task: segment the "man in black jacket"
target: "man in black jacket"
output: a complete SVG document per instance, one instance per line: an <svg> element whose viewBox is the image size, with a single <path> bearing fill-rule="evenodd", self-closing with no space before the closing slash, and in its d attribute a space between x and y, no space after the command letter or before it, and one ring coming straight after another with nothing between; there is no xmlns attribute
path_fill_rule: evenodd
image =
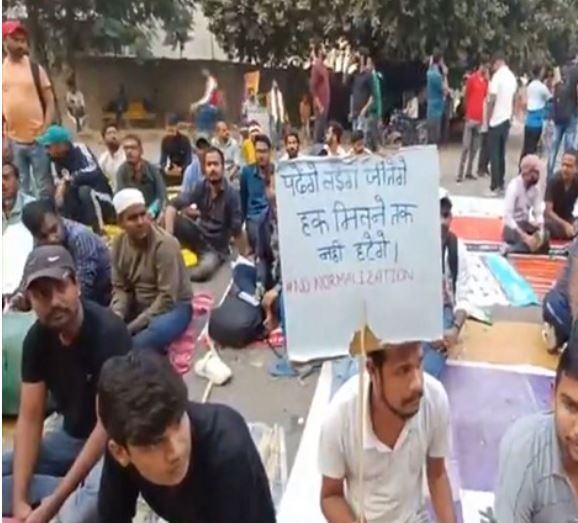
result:
<svg viewBox="0 0 578 523"><path fill-rule="evenodd" d="M51 168L56 187L55 200L60 213L65 217L82 223L91 227L95 232L100 233L104 223L114 223L115 219L114 209L112 205L112 191L106 177L101 170L93 153L84 143L72 143L72 138L68 130L63 127L55 125L50 127L37 141L46 147L51 161Z"/></svg>

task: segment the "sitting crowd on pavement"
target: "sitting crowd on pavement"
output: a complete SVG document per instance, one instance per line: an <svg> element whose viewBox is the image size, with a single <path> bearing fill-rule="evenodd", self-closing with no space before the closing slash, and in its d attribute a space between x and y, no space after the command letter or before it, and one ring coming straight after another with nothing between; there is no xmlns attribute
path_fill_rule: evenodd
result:
<svg viewBox="0 0 578 523"><path fill-rule="evenodd" d="M10 104L24 102L12 99L5 114L13 138L13 162L3 160L3 229L21 222L34 240L19 287L8 300L11 309L32 310L37 318L25 337L22 349L21 394L14 449L3 453L3 515L46 523L58 514L61 523L131 523L140 497L164 520L273 523L276 517L267 474L246 423L239 413L227 406L190 402L185 384L166 356L170 348L193 322L193 283L210 281L236 253L253 258L256 299L266 333L285 323L275 180L277 165L271 138L253 120L240 130L240 140L233 137L228 122L218 121L213 139L199 138L193 146L175 118L169 117L158 164L146 159L141 138L132 132L120 137L116 125L107 125L101 133L106 149L100 158L62 126L50 124L51 103L29 115L28 128L16 126ZM443 523L456 521L446 462L449 453L450 405L440 378L467 319L470 267L464 242L451 231L453 202L447 190L439 191L444 336L439 342L387 344L367 358L367 388L360 390L354 377L338 391L327 410L319 439L320 506L329 523L358 520L361 484L366 491L367 519L415 521L427 517L422 485L427 482L434 512ZM552 240L570 241L564 273L543 301L543 313L553 351L562 349L554 390L554 413L517 421L502 442L495 510L499 523L560 521L577 516L572 488L578 456L575 430L578 402L578 243L575 210L578 197L578 160L576 150L566 150L560 171L547 181L545 198L539 189L545 165L532 153L521 158L519 175L509 183L504 204L503 233L504 255L548 252ZM325 127L325 143L313 153L330 159L370 154L363 128L353 132L351 151L346 151L343 126L331 120ZM8 69L16 76L31 66L25 52L27 34L22 25L2 25L8 51ZM284 161L297 162L303 154L299 132L287 131L284 137ZM60 414L63 422L55 431L43 433L44 418L51 408ZM357 426L360 404L368 417L366 440L361 441ZM197 265L186 268L182 248L195 252ZM367 458L365 476L358 477L359 448ZM48 79L42 74L43 100L51 98ZM182 182L175 195L167 189L177 180ZM119 227L108 244L109 225Z"/></svg>

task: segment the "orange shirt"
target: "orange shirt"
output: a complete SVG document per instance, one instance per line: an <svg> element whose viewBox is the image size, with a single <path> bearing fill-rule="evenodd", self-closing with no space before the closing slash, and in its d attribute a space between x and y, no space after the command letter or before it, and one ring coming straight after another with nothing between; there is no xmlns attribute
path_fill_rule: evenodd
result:
<svg viewBox="0 0 578 523"><path fill-rule="evenodd" d="M33 79L29 58L25 56L19 62L14 62L6 58L2 66L2 110L6 123L6 131L9 138L22 143L33 143L42 132L44 124L44 117L40 100ZM50 88L50 82L44 69L40 66L40 82L43 89Z"/></svg>

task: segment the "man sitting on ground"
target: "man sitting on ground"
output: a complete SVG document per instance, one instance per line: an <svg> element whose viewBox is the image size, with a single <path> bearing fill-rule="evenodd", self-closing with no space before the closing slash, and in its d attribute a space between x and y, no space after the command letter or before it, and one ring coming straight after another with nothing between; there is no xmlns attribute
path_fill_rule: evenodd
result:
<svg viewBox="0 0 578 523"><path fill-rule="evenodd" d="M542 210L542 203L541 192L538 186L541 171L543 167L541 160L535 155L528 155L522 159L520 166L520 174L509 182L505 197L503 224L503 239L506 244L505 254L513 253L520 254L543 252L549 252L549 240L548 235L544 228L544 218Z"/></svg>
<svg viewBox="0 0 578 523"><path fill-rule="evenodd" d="M127 188L134 188L139 190L143 194L148 213L152 218L161 221L166 203L166 187L158 168L143 158L143 149L141 140L138 136L130 134L126 136L123 141L123 146L126 157L126 161L119 169L117 173L117 191Z"/></svg>
<svg viewBox="0 0 578 523"><path fill-rule="evenodd" d="M229 254L229 245L231 237L237 240L239 249L243 249L242 238L242 221L238 193L227 181L224 175L224 158L220 149L210 148L205 155L205 177L195 187L191 193L182 194L168 204L165 221L166 232L174 234L181 244L196 253L198 257L198 263L191 271L191 281L206 281L212 277Z"/></svg>
<svg viewBox="0 0 578 523"><path fill-rule="evenodd" d="M574 213L578 199L578 151L571 150L564 153L559 173L548 179L545 198L545 225L552 239L566 240L573 239L578 233L578 218L574 216Z"/></svg>
<svg viewBox="0 0 578 523"><path fill-rule="evenodd" d="M240 165L240 148L238 143L235 139L231 137L231 133L227 123L223 121L219 121L216 125L216 136L214 136L211 142L212 146L220 149L224 156L225 164L225 174L229 182L238 187L238 181Z"/></svg>
<svg viewBox="0 0 578 523"><path fill-rule="evenodd" d="M116 194L113 201L122 233L114 239L112 250L112 276L113 294L111 306L112 310L127 322L129 331L133 336L133 345L135 349L151 349L163 354L170 344L181 336L186 330L192 320L191 288L178 242L150 220L144 197L138 189L129 188L120 191Z"/></svg>
<svg viewBox="0 0 578 523"><path fill-rule="evenodd" d="M111 294L111 270L110 253L104 241L86 226L59 216L56 211L52 202L47 200L40 200L29 203L24 207L22 215L22 222L32 235L36 245L61 245L70 253L75 263L78 282L83 298L96 302L103 306L109 306ZM17 308L27 309L25 302L19 294L15 304Z"/></svg>
<svg viewBox="0 0 578 523"><path fill-rule="evenodd" d="M98 410L101 421L109 436L108 449L105 457L98 503L100 521L108 523L132 523L139 493L159 517L170 522L201 521L209 523L274 523L276 518L267 476L245 421L237 412L225 405L190 402L186 386L168 362L153 354L134 352L126 356L113 359L103 368L98 389Z"/></svg>
<svg viewBox="0 0 578 523"><path fill-rule="evenodd" d="M355 156L359 156L368 155L372 154L371 150L365 146L365 135L363 130L359 129L353 132L351 136L351 141L352 147L349 155Z"/></svg>
<svg viewBox="0 0 578 523"><path fill-rule="evenodd" d="M178 119L175 115L171 115L167 120L166 133L161 143L160 167L165 176L168 180L181 180L184 171L191 162L192 158L192 146L189 138L180 131Z"/></svg>
<svg viewBox="0 0 578 523"><path fill-rule="evenodd" d="M421 364L422 350L419 343L404 343L397 345L385 345L382 349L368 355L366 381L362 400L366 405L367 417L364 421L364 441L360 441L359 421L360 417L359 375L352 377L336 392L327 411L321 430L318 459L322 476L321 499L322 512L329 523L365 521L378 522L413 522L429 520L423 493L423 473L425 469L433 509L440 523L455 523L452 495L445 462L449 452L449 434L450 430L448 397L441 383L423 372ZM364 478L359 478L359 460L363 452ZM364 503L360 507L359 492L365 490Z"/></svg>
<svg viewBox="0 0 578 523"><path fill-rule="evenodd" d="M285 148L285 153L281 156L281 160L290 160L298 158L301 155L300 150L300 140L299 133L294 130L290 130L285 136L284 140Z"/></svg>
<svg viewBox="0 0 578 523"><path fill-rule="evenodd" d="M125 152L120 143L117 124L111 123L104 126L102 132L102 136L106 149L99 158L98 162L101 169L107 178L111 187L116 191L117 173L120 167L126 160Z"/></svg>
<svg viewBox="0 0 578 523"><path fill-rule="evenodd" d="M51 167L56 186L55 200L58 208L63 216L89 226L97 233L101 233L103 223L113 223L115 218L112 203L112 190L106 178L101 170L93 153L84 143L72 143L72 138L68 130L60 126L52 126L37 140L46 147L51 161Z"/></svg>
<svg viewBox="0 0 578 523"><path fill-rule="evenodd" d="M552 289L544 296L543 305L544 335L549 351L554 352L564 347L570 336L572 325L578 318L578 238L576 238L570 246L568 256L564 270Z"/></svg>
<svg viewBox="0 0 578 523"><path fill-rule="evenodd" d="M443 319L444 335L443 340L437 343L425 343L423 347L424 353L423 370L439 380L445 367L449 351L454 348L458 341L460 332L467 318L470 273L466 245L450 231L452 219L452 203L447 190L439 188L442 249L442 283L444 308L443 309Z"/></svg>
<svg viewBox="0 0 578 523"><path fill-rule="evenodd" d="M47 245L34 248L28 258L25 266L23 288L38 319L29 330L23 344L21 397L15 436L15 449L3 454L2 515L10 515L20 521L50 522L60 509L59 521L66 523L95 521L101 467L97 463L105 450L107 436L96 417L96 388L102 364L111 356L126 354L131 348L131 339L123 322L108 309L88 300L82 299L73 259L64 247L57 245ZM41 435L49 394L63 418L62 427Z"/></svg>
<svg viewBox="0 0 578 523"><path fill-rule="evenodd" d="M557 523L578 521L578 509L576 503L576 492L578 461L578 448L576 430L578 423L578 336L562 354L557 367L554 391L553 412L535 414L518 419L507 431L500 444L498 481L495 493L495 518L498 523Z"/></svg>
<svg viewBox="0 0 578 523"><path fill-rule="evenodd" d="M273 254L271 248L271 216L269 200L267 193L271 188L274 170L274 166L271 161L271 142L266 135L260 134L255 139L256 164L247 166L242 169L240 195L242 218L245 224L250 247L255 257L257 269L257 279L265 288L269 288L271 276L271 267L273 260Z"/></svg>
<svg viewBox="0 0 578 523"><path fill-rule="evenodd" d="M193 153L191 162L185 170L179 194L184 195L192 193L197 183L203 179L204 159L207 150L209 149L210 145L207 139L203 137L199 137L194 145L196 149Z"/></svg>
<svg viewBox="0 0 578 523"><path fill-rule="evenodd" d="M322 155L332 157L343 157L347 155L341 144L343 132L343 127L337 122L333 121L329 123L326 134L326 142L323 148Z"/></svg>
<svg viewBox="0 0 578 523"><path fill-rule="evenodd" d="M19 172L17 168L13 163L3 162L2 169L2 223L3 233L8 226L21 222L23 207L29 202L34 201L34 197L27 194L20 190L19 185Z"/></svg>

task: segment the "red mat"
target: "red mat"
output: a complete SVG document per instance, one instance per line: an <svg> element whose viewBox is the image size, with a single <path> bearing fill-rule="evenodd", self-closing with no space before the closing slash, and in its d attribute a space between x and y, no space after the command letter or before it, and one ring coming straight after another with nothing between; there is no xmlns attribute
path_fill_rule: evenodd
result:
<svg viewBox="0 0 578 523"><path fill-rule="evenodd" d="M464 241L497 242L501 242L502 236L502 218L465 217L459 216L454 216L452 220L451 231Z"/></svg>
<svg viewBox="0 0 578 523"><path fill-rule="evenodd" d="M507 258L516 269L528 282L532 287L539 298L543 298L558 278L562 271L567 260L563 258L551 258L544 256L522 255L512 255Z"/></svg>

